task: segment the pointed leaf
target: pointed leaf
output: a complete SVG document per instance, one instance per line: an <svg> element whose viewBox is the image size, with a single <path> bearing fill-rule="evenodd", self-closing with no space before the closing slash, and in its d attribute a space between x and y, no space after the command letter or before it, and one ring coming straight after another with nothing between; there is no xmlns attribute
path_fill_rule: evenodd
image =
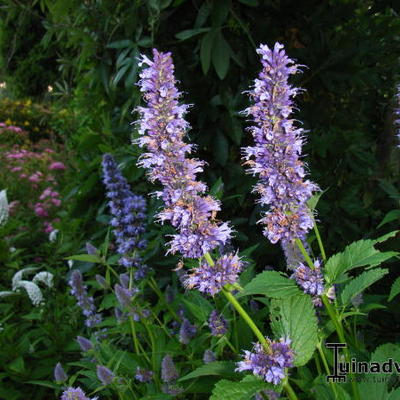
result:
<svg viewBox="0 0 400 400"><path fill-rule="evenodd" d="M383 269L378 268L364 272L356 278L354 278L346 285L341 293L341 300L344 307L349 304L352 298L360 293L384 276L389 272L388 269Z"/></svg>
<svg viewBox="0 0 400 400"><path fill-rule="evenodd" d="M215 361L210 363L201 365L200 367L179 379L179 381L182 381L202 376L216 375L219 376L235 375L234 368L235 370L235 363L231 361Z"/></svg>
<svg viewBox="0 0 400 400"><path fill-rule="evenodd" d="M295 366L301 366L306 364L312 356L316 347L318 341L318 337L317 333L318 329L317 319L315 313L314 307L310 296L302 294L283 299L274 299L271 303L271 311L272 329L276 338L286 337L292 340L292 348L295 353Z"/></svg>
<svg viewBox="0 0 400 400"><path fill-rule="evenodd" d="M271 298L284 298L289 297L295 295L301 294L299 289L294 280L285 277L276 271L266 271L259 274L243 288L245 289L239 293L236 297L258 294L264 295Z"/></svg>
<svg viewBox="0 0 400 400"><path fill-rule="evenodd" d="M392 299L400 293L400 277L398 277L393 284L391 288L391 289L388 300L389 301L394 300Z"/></svg>

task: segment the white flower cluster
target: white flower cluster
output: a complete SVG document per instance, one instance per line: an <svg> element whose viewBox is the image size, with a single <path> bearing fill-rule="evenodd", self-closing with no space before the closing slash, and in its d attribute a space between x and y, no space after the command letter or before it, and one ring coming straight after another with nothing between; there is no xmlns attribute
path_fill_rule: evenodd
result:
<svg viewBox="0 0 400 400"><path fill-rule="evenodd" d="M7 221L9 216L9 206L7 198L6 190L1 190L0 193L0 226L4 225Z"/></svg>
<svg viewBox="0 0 400 400"><path fill-rule="evenodd" d="M44 271L39 272L33 277L31 281L23 279L24 275L31 273L38 269L33 267L29 267L23 269L19 271L13 276L12 281L12 291L0 291L0 298L10 296L16 294L22 287L27 293L29 298L34 306L40 305L44 303L44 298L41 290L38 284L43 284L49 288L53 287L53 276L50 272Z"/></svg>

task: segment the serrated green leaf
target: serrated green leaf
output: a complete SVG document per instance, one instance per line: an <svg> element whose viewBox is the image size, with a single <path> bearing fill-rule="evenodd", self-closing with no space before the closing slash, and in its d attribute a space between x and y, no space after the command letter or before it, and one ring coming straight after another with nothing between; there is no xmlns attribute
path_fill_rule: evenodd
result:
<svg viewBox="0 0 400 400"><path fill-rule="evenodd" d="M388 299L388 301L392 301L391 300L400 293L400 277L398 277L393 284L391 288L390 293Z"/></svg>
<svg viewBox="0 0 400 400"><path fill-rule="evenodd" d="M329 284L336 283L338 279L343 273L362 266L369 266L371 267L376 266L398 254L397 252L381 252L374 247L375 244L380 243L394 236L397 232L392 232L375 240L360 240L347 246L343 252L335 254L327 260L325 267L325 277Z"/></svg>
<svg viewBox="0 0 400 400"><path fill-rule="evenodd" d="M343 306L349 304L352 298L363 291L388 273L388 269L383 269L378 268L364 272L356 278L354 278L346 285L341 293L341 301Z"/></svg>
<svg viewBox="0 0 400 400"><path fill-rule="evenodd" d="M265 388L265 383L261 380L250 382L237 382L225 380L220 380L215 386L213 390L211 395L210 400L248 400L258 392Z"/></svg>
<svg viewBox="0 0 400 400"><path fill-rule="evenodd" d="M182 381L195 378L202 376L214 375L221 376L234 375L235 363L231 361L215 361L210 363L201 365L200 367L179 379L178 381Z"/></svg>
<svg viewBox="0 0 400 400"><path fill-rule="evenodd" d="M204 74L207 74L208 71L210 66L211 60L211 54L214 41L215 33L215 31L209 31L208 33L203 36L201 40L200 53L200 58L202 69Z"/></svg>
<svg viewBox="0 0 400 400"><path fill-rule="evenodd" d="M199 28L197 29L191 29L182 31L176 34L175 37L180 40L186 40L192 37L202 33L208 32L211 28Z"/></svg>
<svg viewBox="0 0 400 400"><path fill-rule="evenodd" d="M225 39L222 34L219 34L213 46L212 51L212 62L217 74L221 80L224 79L228 71L230 62L230 54L231 50L229 45Z"/></svg>
<svg viewBox="0 0 400 400"><path fill-rule="evenodd" d="M288 278L283 276L277 271L264 271L256 276L254 279L245 286L243 291L242 291L235 297L241 297L249 295L260 294L264 295L271 298L284 298L289 297L295 295L301 294L299 289L294 280Z"/></svg>
<svg viewBox="0 0 400 400"><path fill-rule="evenodd" d="M317 319L315 314L315 310L310 296L303 294L302 294L283 299L273 299L271 302L271 313L272 329L276 338L286 337L292 340L292 348L295 353L295 366L301 366L306 364L312 356L316 347L318 341L318 337L317 333L318 329Z"/></svg>

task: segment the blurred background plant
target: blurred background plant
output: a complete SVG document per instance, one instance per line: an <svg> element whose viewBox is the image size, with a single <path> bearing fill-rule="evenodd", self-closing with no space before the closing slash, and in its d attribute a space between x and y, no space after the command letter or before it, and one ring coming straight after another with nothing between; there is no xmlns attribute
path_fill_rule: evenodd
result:
<svg viewBox="0 0 400 400"><path fill-rule="evenodd" d="M399 79L400 29L399 6L389 0L268 1L256 0L84 0L1 0L0 9L0 133L1 158L0 189L7 189L9 201L31 202L30 208L20 208L21 215L11 213L8 223L0 228L0 261L6 272L0 279L1 290L7 290L12 276L21 268L33 266L53 272L55 279L50 300L34 311L27 298L13 297L1 301L0 321L4 326L0 358L6 360L0 374L3 388L13 386L6 399L20 399L30 393L32 399L43 399L52 389L50 360L75 360L78 348L73 339L80 330L77 313L71 309L74 300L67 296L68 264L61 259L72 254L84 253L86 240L98 247L106 242L109 221L100 174L101 156L106 152L114 154L124 175L138 195L154 191L135 164L140 151L128 143L136 135L132 112L141 100L137 85L139 53L148 54L153 46L165 51L172 51L185 102L193 104L188 117L193 129L189 132L190 140L198 145L197 156L210 164L202 178L224 205L220 218L232 220L236 234L235 239L241 248L253 247L251 255L260 270L268 266L282 267L285 262L282 252L265 239L256 223L260 211L250 191L255 182L240 165L240 147L249 144L250 136L245 134L246 120L239 112L247 106L245 91L260 68L255 50L259 43L283 42L291 57L307 67L294 84L306 90L297 98L298 118L309 132L306 153L312 179L325 191L318 203L318 217L327 250L332 254L360 237L375 237L376 228L382 233L398 228L400 217L393 209L398 206L399 157L393 123L394 93ZM155 270L162 287L166 286L176 259L163 256L164 236L171 228L155 226L149 219L147 261ZM375 345L382 336L390 340L400 323L400 313L392 305L363 320ZM56 189L39 199L48 187L40 175L37 189L11 172L5 152L22 152L32 155L24 164L28 178L38 172L56 177ZM59 218L54 226L58 231L50 242L35 212L35 205L46 198L62 201L62 207L53 207L50 221ZM97 263L82 259L74 261L74 267L93 277ZM377 286L379 291L388 291L393 277L397 276L394 265L389 265L391 273ZM148 214L152 215L160 205L156 199L149 199ZM31 394L26 381L46 381ZM67 169L48 171L53 162L62 162ZM382 247L393 248L394 238ZM40 359L44 368L33 368ZM23 230L24 226L39 228Z"/></svg>

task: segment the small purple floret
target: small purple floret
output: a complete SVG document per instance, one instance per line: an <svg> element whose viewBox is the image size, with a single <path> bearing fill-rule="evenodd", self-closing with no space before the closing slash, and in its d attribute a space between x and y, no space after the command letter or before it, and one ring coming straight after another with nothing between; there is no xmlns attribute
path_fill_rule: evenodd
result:
<svg viewBox="0 0 400 400"><path fill-rule="evenodd" d="M210 266L205 260L196 268L191 270L184 278L184 286L190 289L195 288L201 292L212 296L221 291L224 285L229 284L235 284L243 267L243 263L237 253L233 253L229 254L226 254L222 256L216 261L214 266Z"/></svg>
<svg viewBox="0 0 400 400"><path fill-rule="evenodd" d="M244 361L238 362L237 365L236 371L243 371L250 370L255 375L262 377L265 381L276 385L280 383L285 376L285 368L293 367L294 355L293 351L290 347L291 340L287 339L281 338L279 342L270 341L267 337L267 341L272 353L268 353L260 343L256 343L252 352L248 351L244 351Z"/></svg>
<svg viewBox="0 0 400 400"><path fill-rule="evenodd" d="M301 287L304 292L309 294L313 296L319 296L323 294L324 290L324 280L322 275L320 262L317 259L314 263L316 269L312 269L306 265L302 263L298 265L291 276L291 278L296 280L297 284Z"/></svg>
<svg viewBox="0 0 400 400"><path fill-rule="evenodd" d="M197 330L196 326L192 325L188 319L184 318L180 328L179 335L179 341L182 343L187 345L190 341L195 335Z"/></svg>

